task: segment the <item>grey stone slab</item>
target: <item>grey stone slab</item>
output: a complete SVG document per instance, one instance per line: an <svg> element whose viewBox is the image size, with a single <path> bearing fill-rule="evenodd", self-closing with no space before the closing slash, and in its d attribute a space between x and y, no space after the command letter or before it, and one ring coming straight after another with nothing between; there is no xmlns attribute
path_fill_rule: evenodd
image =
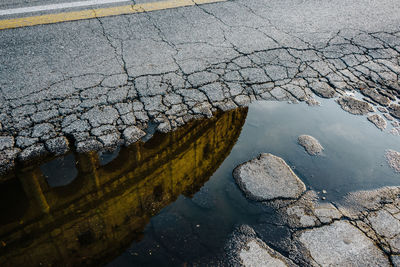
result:
<svg viewBox="0 0 400 267"><path fill-rule="evenodd" d="M372 115L367 117L367 119L371 122L379 129L383 131L386 128L387 124L386 120L381 116L378 114L374 114Z"/></svg>
<svg viewBox="0 0 400 267"><path fill-rule="evenodd" d="M348 222L344 221L338 221L326 226L319 228L304 231L300 236L299 240L309 252L313 260L320 266L390 266L390 263L384 253L362 232Z"/></svg>
<svg viewBox="0 0 400 267"><path fill-rule="evenodd" d="M290 199L290 198L295 199L299 197L306 189L304 184L294 173L284 160L271 154L264 153L257 158L242 164L235 168L233 172L233 175L237 183L246 196L252 199L261 201L277 199L277 198Z"/></svg>
<svg viewBox="0 0 400 267"><path fill-rule="evenodd" d="M309 135L300 135L298 138L298 143L302 146L303 146L307 153L314 156L320 154L324 149L317 139Z"/></svg>
<svg viewBox="0 0 400 267"><path fill-rule="evenodd" d="M123 137L126 145L129 145L139 140L147 134L136 126L132 126L126 128L123 133Z"/></svg>
<svg viewBox="0 0 400 267"><path fill-rule="evenodd" d="M14 144L14 138L11 136L0 136L0 151L7 149L9 149L13 148Z"/></svg>
<svg viewBox="0 0 400 267"><path fill-rule="evenodd" d="M83 119L87 119L92 127L97 127L103 124L112 124L116 121L119 116L118 111L114 108L110 106L100 107L95 107L83 114L81 118Z"/></svg>
<svg viewBox="0 0 400 267"><path fill-rule="evenodd" d="M342 96L336 100L338 104L342 107L342 109L352 114L357 115L365 115L369 113L374 111L374 109L371 104L368 103L349 96Z"/></svg>
<svg viewBox="0 0 400 267"><path fill-rule="evenodd" d="M57 156L63 155L67 153L69 150L69 141L64 137L55 137L57 138L50 139L45 142L45 146L47 150Z"/></svg>
<svg viewBox="0 0 400 267"><path fill-rule="evenodd" d="M390 167L396 171L396 172L400 172L400 153L394 150L390 149L388 149L387 151L386 149L385 156L386 160Z"/></svg>

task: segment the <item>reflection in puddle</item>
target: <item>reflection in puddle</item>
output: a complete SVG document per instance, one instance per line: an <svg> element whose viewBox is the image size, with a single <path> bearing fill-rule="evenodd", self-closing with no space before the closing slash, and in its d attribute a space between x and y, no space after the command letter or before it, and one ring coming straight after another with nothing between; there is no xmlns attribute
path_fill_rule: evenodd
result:
<svg viewBox="0 0 400 267"><path fill-rule="evenodd" d="M116 158L118 157L119 153L121 148L119 147L117 147L117 148L110 152L108 151L99 152L98 154L99 158L99 165L102 166L106 165L112 161Z"/></svg>
<svg viewBox="0 0 400 267"><path fill-rule="evenodd" d="M182 194L190 197L202 187L230 152L238 137L247 115L247 109L239 109L234 111L218 114L213 119L195 121L176 131L168 134L156 134L146 143L139 142L127 148L121 149L116 157L113 155L101 163L97 153L68 155L61 161L57 160L47 164L20 169L14 176L0 185L1 215L0 239L2 246L0 253L0 266L45 265L64 265L97 264L109 260L123 252L132 241L139 238L150 218ZM76 162L77 178L73 176L75 166L70 164Z"/></svg>
<svg viewBox="0 0 400 267"><path fill-rule="evenodd" d="M155 133L146 143L140 142L113 154L103 155L103 160L97 153L68 155L65 159L74 158L78 174L76 178L61 177L57 180L55 172L47 171L47 183L45 166L26 168L16 173L16 177L1 183L0 190L0 207L2 214L0 222L0 265L20 265L24 262L61 265L96 264L109 262L109 266L181 266L186 264L215 266L220 258L226 238L238 224L249 224L270 246L284 242L291 233L286 226L281 225L273 209L246 199L236 185L232 177L232 171L237 165L255 157L261 153L268 152L283 158L308 187L318 192L327 191L324 195L330 201L338 201L349 191L372 189L388 185L400 185L400 176L391 169L385 161L384 152L389 148L400 151L399 137L379 130L363 116L356 116L345 112L332 100L317 99L323 104L318 107L309 107L305 104L290 105L282 102L257 102L250 105L249 110L244 109L218 114L214 119L193 122L175 132L168 134ZM300 134L309 134L318 139L325 149L322 156L312 157L296 142ZM58 181L55 185L68 184L64 186L50 187L51 181ZM66 169L69 163L64 162Z"/></svg>
<svg viewBox="0 0 400 267"><path fill-rule="evenodd" d="M75 158L73 154L68 154L68 155L57 158L40 166L43 175L46 179L47 184L51 187L65 186L71 183L77 177L78 173L75 162Z"/></svg>

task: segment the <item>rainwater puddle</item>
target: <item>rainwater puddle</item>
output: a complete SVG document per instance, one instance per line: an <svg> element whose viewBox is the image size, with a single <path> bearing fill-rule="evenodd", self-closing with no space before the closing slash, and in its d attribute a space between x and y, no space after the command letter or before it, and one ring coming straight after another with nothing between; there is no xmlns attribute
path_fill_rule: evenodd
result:
<svg viewBox="0 0 400 267"><path fill-rule="evenodd" d="M363 189L371 189L389 185L400 185L400 175L389 168L384 157L385 150L389 148L400 151L400 138L379 130L363 116L357 116L346 113L332 100L318 99L323 104L319 107L310 107L304 104L290 104L279 102L255 102L248 108L218 114L212 119L193 122L172 133L164 134L155 133L146 143L140 142L111 154L102 155L97 153L66 155L63 163L58 161L18 169L15 176L0 185L1 210L0 239L2 246L0 250L0 265L20 265L26 262L57 265L160 266L215 265L223 254L223 244L236 225L248 224L273 247L288 235L288 228L274 224L276 215L272 209L246 199L236 185L232 177L232 171L237 165L266 152L282 157L309 188L318 191L326 190L327 201L338 201L348 192ZM297 142L297 137L302 134L311 135L318 139L325 149L322 156L310 157Z"/></svg>

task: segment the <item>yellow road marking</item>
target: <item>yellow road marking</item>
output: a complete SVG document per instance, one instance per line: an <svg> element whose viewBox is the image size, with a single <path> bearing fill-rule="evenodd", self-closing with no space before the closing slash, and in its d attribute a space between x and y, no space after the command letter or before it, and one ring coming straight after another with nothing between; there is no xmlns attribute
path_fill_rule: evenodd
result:
<svg viewBox="0 0 400 267"><path fill-rule="evenodd" d="M203 4L227 1L228 0L167 0L169 1L164 1L131 5L120 6L107 8L94 9L71 12L65 12L61 13L27 17L11 19L0 20L0 30L31 26L38 25L80 20L127 14L146 12L181 7L188 6L192 6L196 4Z"/></svg>

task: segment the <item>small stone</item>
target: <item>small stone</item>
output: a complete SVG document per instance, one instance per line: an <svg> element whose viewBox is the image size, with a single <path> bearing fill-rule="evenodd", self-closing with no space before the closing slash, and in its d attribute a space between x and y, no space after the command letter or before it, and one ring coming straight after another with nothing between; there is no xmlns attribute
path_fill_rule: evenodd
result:
<svg viewBox="0 0 400 267"><path fill-rule="evenodd" d="M119 132L115 132L113 133L107 134L100 136L98 136L98 138L100 141L104 146L104 147L108 148L116 146L119 144L120 137L120 133Z"/></svg>
<svg viewBox="0 0 400 267"><path fill-rule="evenodd" d="M91 134L95 136L100 136L117 132L117 130L115 126L111 125L103 125L96 128L94 128L91 130Z"/></svg>
<svg viewBox="0 0 400 267"><path fill-rule="evenodd" d="M339 98L335 101L342 107L342 109L352 114L357 115L365 115L370 112L373 112L374 110L371 104L367 103L368 102L361 101L355 98L347 96L343 96Z"/></svg>
<svg viewBox="0 0 400 267"><path fill-rule="evenodd" d="M121 116L121 119L124 125L134 125L136 121L135 115L131 112Z"/></svg>
<svg viewBox="0 0 400 267"><path fill-rule="evenodd" d="M309 135L302 135L298 137L298 142L300 145L304 147L308 154L313 155L317 155L321 153L324 149L317 139Z"/></svg>
<svg viewBox="0 0 400 267"><path fill-rule="evenodd" d="M390 114L386 113L383 114L386 119L390 121L393 121L394 119Z"/></svg>
<svg viewBox="0 0 400 267"><path fill-rule="evenodd" d="M320 106L321 104L321 103L313 98L307 98L306 101L307 105L312 106Z"/></svg>
<svg viewBox="0 0 400 267"><path fill-rule="evenodd" d="M386 120L383 119L380 115L376 114L369 116L366 118L371 122L379 129L383 131L386 128L387 124Z"/></svg>
<svg viewBox="0 0 400 267"><path fill-rule="evenodd" d="M213 104L220 109L220 110L225 111L231 110L237 108L237 106L232 100L228 99L222 102L217 102Z"/></svg>
<svg viewBox="0 0 400 267"><path fill-rule="evenodd" d="M378 91L373 88L366 88L359 91L364 95L367 96L376 102L383 106L385 106L389 105L391 101L390 100L389 98L380 94L379 93Z"/></svg>
<svg viewBox="0 0 400 267"><path fill-rule="evenodd" d="M266 248L266 244L261 244L254 239L246 244L247 248L241 250L239 255L244 267L245 266L264 266L285 267L289 266L283 260L273 255L271 255L270 251ZM273 249L267 247L271 250Z"/></svg>
<svg viewBox="0 0 400 267"><path fill-rule="evenodd" d="M3 174L4 174L12 168L15 164L15 160L20 150L18 149L7 149L0 151L0 175Z"/></svg>
<svg viewBox="0 0 400 267"><path fill-rule="evenodd" d="M211 83L213 84L208 84L203 86L199 88L199 90L204 92L209 98L212 102L214 102L221 101L225 99L222 87L220 83Z"/></svg>
<svg viewBox="0 0 400 267"><path fill-rule="evenodd" d="M396 136L400 136L400 128L396 127L394 128L392 128L389 133Z"/></svg>
<svg viewBox="0 0 400 267"><path fill-rule="evenodd" d="M64 127L62 131L67 134L73 133L76 132L84 132L89 130L90 128L90 126L86 120L76 120L69 124L68 126Z"/></svg>
<svg viewBox="0 0 400 267"><path fill-rule="evenodd" d="M396 172L400 172L400 153L396 151L389 149L387 149L385 155L386 159L390 167L394 169Z"/></svg>
<svg viewBox="0 0 400 267"><path fill-rule="evenodd" d="M394 104L393 104L389 106L389 113L393 116L399 119L400 119L400 105Z"/></svg>
<svg viewBox="0 0 400 267"><path fill-rule="evenodd" d="M120 115L123 115L128 113L132 111L132 104L130 103L118 103L114 105L117 109Z"/></svg>
<svg viewBox="0 0 400 267"><path fill-rule="evenodd" d="M248 105L251 101L249 96L245 95L239 95L234 98L234 102L239 106L243 106Z"/></svg>
<svg viewBox="0 0 400 267"><path fill-rule="evenodd" d="M317 203L319 204L315 207L314 212L315 216L323 223L331 223L334 219L338 219L342 216L340 212L335 208L335 206L330 203Z"/></svg>
<svg viewBox="0 0 400 267"><path fill-rule="evenodd" d="M286 214L293 219L291 221L292 226L296 225L302 227L312 227L316 225L317 219L314 215L309 212L309 208L308 205L301 205L304 203L299 203L299 205L296 204L287 208L286 210Z"/></svg>
<svg viewBox="0 0 400 267"><path fill-rule="evenodd" d="M100 126L104 124L112 124L118 119L119 115L118 111L115 108L108 106L100 108L96 107L95 107L90 110L82 115L82 119L87 119L91 125L92 127L96 127Z"/></svg>
<svg viewBox="0 0 400 267"><path fill-rule="evenodd" d="M0 151L3 150L7 149L11 149L14 145L14 138L11 136L0 136Z"/></svg>
<svg viewBox="0 0 400 267"><path fill-rule="evenodd" d="M298 266L289 259L270 247L264 242L258 238L256 232L249 225L240 225L233 232L225 245L227 263L223 266L260 266L293 267Z"/></svg>
<svg viewBox="0 0 400 267"><path fill-rule="evenodd" d="M19 158L21 161L25 161L35 159L33 158L44 156L47 152L45 147L44 144L35 144L25 149L19 154Z"/></svg>
<svg viewBox="0 0 400 267"><path fill-rule="evenodd" d="M34 126L32 136L34 138L39 138L42 140L46 140L55 136L56 134L53 125L48 123L41 123L43 124L38 124Z"/></svg>
<svg viewBox="0 0 400 267"><path fill-rule="evenodd" d="M328 84L325 82L315 82L311 84L311 90L317 95L324 98L331 98L335 96L336 95L336 91Z"/></svg>
<svg viewBox="0 0 400 267"><path fill-rule="evenodd" d="M36 138L33 138L21 136L18 136L16 139L16 146L23 149L24 148L28 147L36 143L40 139Z"/></svg>
<svg viewBox="0 0 400 267"><path fill-rule="evenodd" d="M291 199L299 197L306 189L304 184L294 173L284 160L269 153L260 154L259 157L238 166L233 170L233 175L240 188L245 194L249 198L260 201L270 200L278 198Z"/></svg>
<svg viewBox="0 0 400 267"><path fill-rule="evenodd" d="M326 190L322 190L322 193L325 194L328 192Z"/></svg>
<svg viewBox="0 0 400 267"><path fill-rule="evenodd" d="M283 100L287 99L287 95L285 90L280 87L274 87L276 88L272 89L269 93L278 100Z"/></svg>
<svg viewBox="0 0 400 267"><path fill-rule="evenodd" d="M207 102L203 102L205 103L202 103L195 105L192 109L195 114L202 114L209 118L213 117L211 116L213 115L211 110L212 106Z"/></svg>
<svg viewBox="0 0 400 267"><path fill-rule="evenodd" d="M378 105L377 110L383 113L387 113L389 111L384 107L379 106Z"/></svg>
<svg viewBox="0 0 400 267"><path fill-rule="evenodd" d="M182 97L176 94L168 94L164 96L163 101L167 106L170 106L182 103Z"/></svg>
<svg viewBox="0 0 400 267"><path fill-rule="evenodd" d="M218 80L219 76L216 74L209 72L204 71L202 72L197 72L192 74L188 76L188 81L196 88L200 86L214 82L217 80Z"/></svg>
<svg viewBox="0 0 400 267"><path fill-rule="evenodd" d="M58 110L54 109L50 110L48 110L35 113L31 116L32 120L36 123L38 123L42 122L47 121L58 116L59 116L59 114Z"/></svg>
<svg viewBox="0 0 400 267"><path fill-rule="evenodd" d="M163 121L165 122L161 122L157 127L157 131L164 133L166 133L170 131L171 131L171 123L170 125L169 121Z"/></svg>
<svg viewBox="0 0 400 267"><path fill-rule="evenodd" d="M132 126L126 128L123 133L123 137L126 145L130 145L130 144L134 143L147 134L136 126Z"/></svg>
<svg viewBox="0 0 400 267"><path fill-rule="evenodd" d="M103 146L100 142L96 140L90 139L91 140L87 140L79 142L76 144L76 148L78 153L84 153L92 151L96 151L100 150Z"/></svg>
<svg viewBox="0 0 400 267"><path fill-rule="evenodd" d="M69 144L68 140L64 137L56 137L58 138L51 139L46 141L45 145L47 149L50 153L52 153L57 156L66 154L69 150Z"/></svg>

